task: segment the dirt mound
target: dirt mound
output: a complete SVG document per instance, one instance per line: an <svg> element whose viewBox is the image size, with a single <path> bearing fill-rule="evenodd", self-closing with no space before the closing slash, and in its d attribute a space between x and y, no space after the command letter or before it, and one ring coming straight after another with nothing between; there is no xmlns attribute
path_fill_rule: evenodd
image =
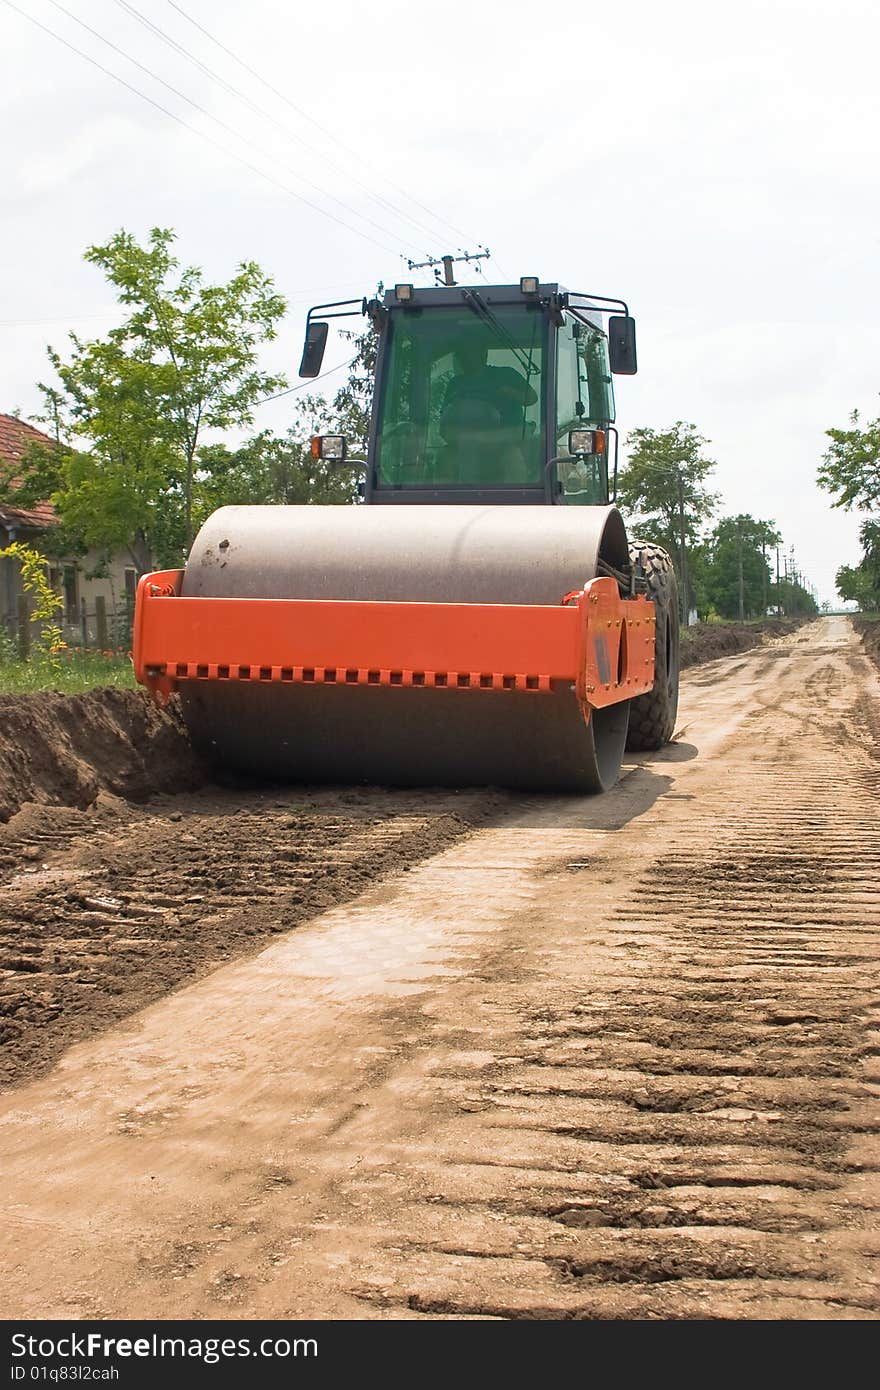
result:
<svg viewBox="0 0 880 1390"><path fill-rule="evenodd" d="M861 637L862 643L866 653L880 670L880 617L867 617L863 615L854 615L852 619L854 627Z"/></svg>
<svg viewBox="0 0 880 1390"><path fill-rule="evenodd" d="M0 822L6 822L27 801L60 804L82 808L92 804L102 789L132 800L143 800L156 791L192 788L202 780L202 773L191 750L183 722L173 707L163 712L142 692L107 688L73 696L50 693L0 696Z"/></svg>
<svg viewBox="0 0 880 1390"><path fill-rule="evenodd" d="M699 623L682 632L681 665L682 669L754 648L766 640L793 632L802 625L803 619L793 618L772 618L760 623L739 624L735 623Z"/></svg>

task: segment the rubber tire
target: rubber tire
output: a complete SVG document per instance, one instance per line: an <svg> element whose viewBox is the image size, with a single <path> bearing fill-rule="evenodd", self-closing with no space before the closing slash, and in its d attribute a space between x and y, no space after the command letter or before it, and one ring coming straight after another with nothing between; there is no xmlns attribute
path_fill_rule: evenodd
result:
<svg viewBox="0 0 880 1390"><path fill-rule="evenodd" d="M663 548L647 542L633 541L630 545L630 559L634 574L646 582L648 596L655 604L656 616L655 639L655 682L651 691L630 701L630 715L627 749L641 751L657 750L670 741L674 732L678 707L680 659L679 608L676 576L671 558Z"/></svg>

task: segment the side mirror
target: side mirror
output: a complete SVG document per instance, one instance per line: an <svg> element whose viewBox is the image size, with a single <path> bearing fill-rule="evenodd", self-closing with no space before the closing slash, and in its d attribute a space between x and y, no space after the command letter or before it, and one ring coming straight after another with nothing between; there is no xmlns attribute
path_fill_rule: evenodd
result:
<svg viewBox="0 0 880 1390"><path fill-rule="evenodd" d="M302 378L314 378L318 376L321 370L329 329L329 323L316 321L307 323L306 334L299 374Z"/></svg>
<svg viewBox="0 0 880 1390"><path fill-rule="evenodd" d="M608 321L608 341L610 366L613 374L633 375L637 373L636 332L635 318L627 316L611 316Z"/></svg>

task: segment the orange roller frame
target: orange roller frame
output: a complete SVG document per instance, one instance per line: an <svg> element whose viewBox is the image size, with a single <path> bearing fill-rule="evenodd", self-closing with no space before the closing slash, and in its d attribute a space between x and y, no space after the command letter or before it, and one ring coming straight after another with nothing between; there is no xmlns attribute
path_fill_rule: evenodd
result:
<svg viewBox="0 0 880 1390"><path fill-rule="evenodd" d="M600 708L651 690L654 678L654 605L644 597L621 599L616 581L603 577L590 581L583 590L567 596L561 606L283 599L181 597L182 570L146 574L140 581L136 599L133 659L136 679L164 699L183 681L220 680L428 687L467 690L517 690L539 694L570 686L584 705Z"/></svg>

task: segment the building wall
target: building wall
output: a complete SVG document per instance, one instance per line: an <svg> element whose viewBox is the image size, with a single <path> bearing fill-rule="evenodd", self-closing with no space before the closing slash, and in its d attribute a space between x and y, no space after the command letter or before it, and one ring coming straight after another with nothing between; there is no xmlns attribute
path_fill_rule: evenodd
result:
<svg viewBox="0 0 880 1390"><path fill-rule="evenodd" d="M18 598L20 593L19 570L17 563L9 558L0 558L0 622L9 634L13 634L17 631L18 615ZM15 536L0 522L0 550L3 550Z"/></svg>
<svg viewBox="0 0 880 1390"><path fill-rule="evenodd" d="M3 557L0 561L0 622L9 633L13 632L17 626L17 603L19 591L18 566L10 559ZM0 550L8 543L8 536L4 529L0 526Z"/></svg>
<svg viewBox="0 0 880 1390"><path fill-rule="evenodd" d="M92 552L76 559L46 559L50 583L64 598L64 607L59 616L67 645L113 648L129 646L137 572L126 554L116 555L104 566L101 576L89 577L100 564L99 553ZM0 622L12 636L18 632L21 587L17 562L0 558ZM40 535L18 531L15 538L39 549ZM8 543L10 536L0 525L0 550ZM103 600L103 621L100 615Z"/></svg>
<svg viewBox="0 0 880 1390"><path fill-rule="evenodd" d="M137 574L127 555L117 555L100 568L104 571L99 576L89 577L100 564L98 552L91 552L77 562L51 562L50 577L53 586L64 596L63 627L65 640L72 645L102 646L106 637L107 647L129 647ZM103 600L104 626L102 631L100 615L101 600Z"/></svg>

